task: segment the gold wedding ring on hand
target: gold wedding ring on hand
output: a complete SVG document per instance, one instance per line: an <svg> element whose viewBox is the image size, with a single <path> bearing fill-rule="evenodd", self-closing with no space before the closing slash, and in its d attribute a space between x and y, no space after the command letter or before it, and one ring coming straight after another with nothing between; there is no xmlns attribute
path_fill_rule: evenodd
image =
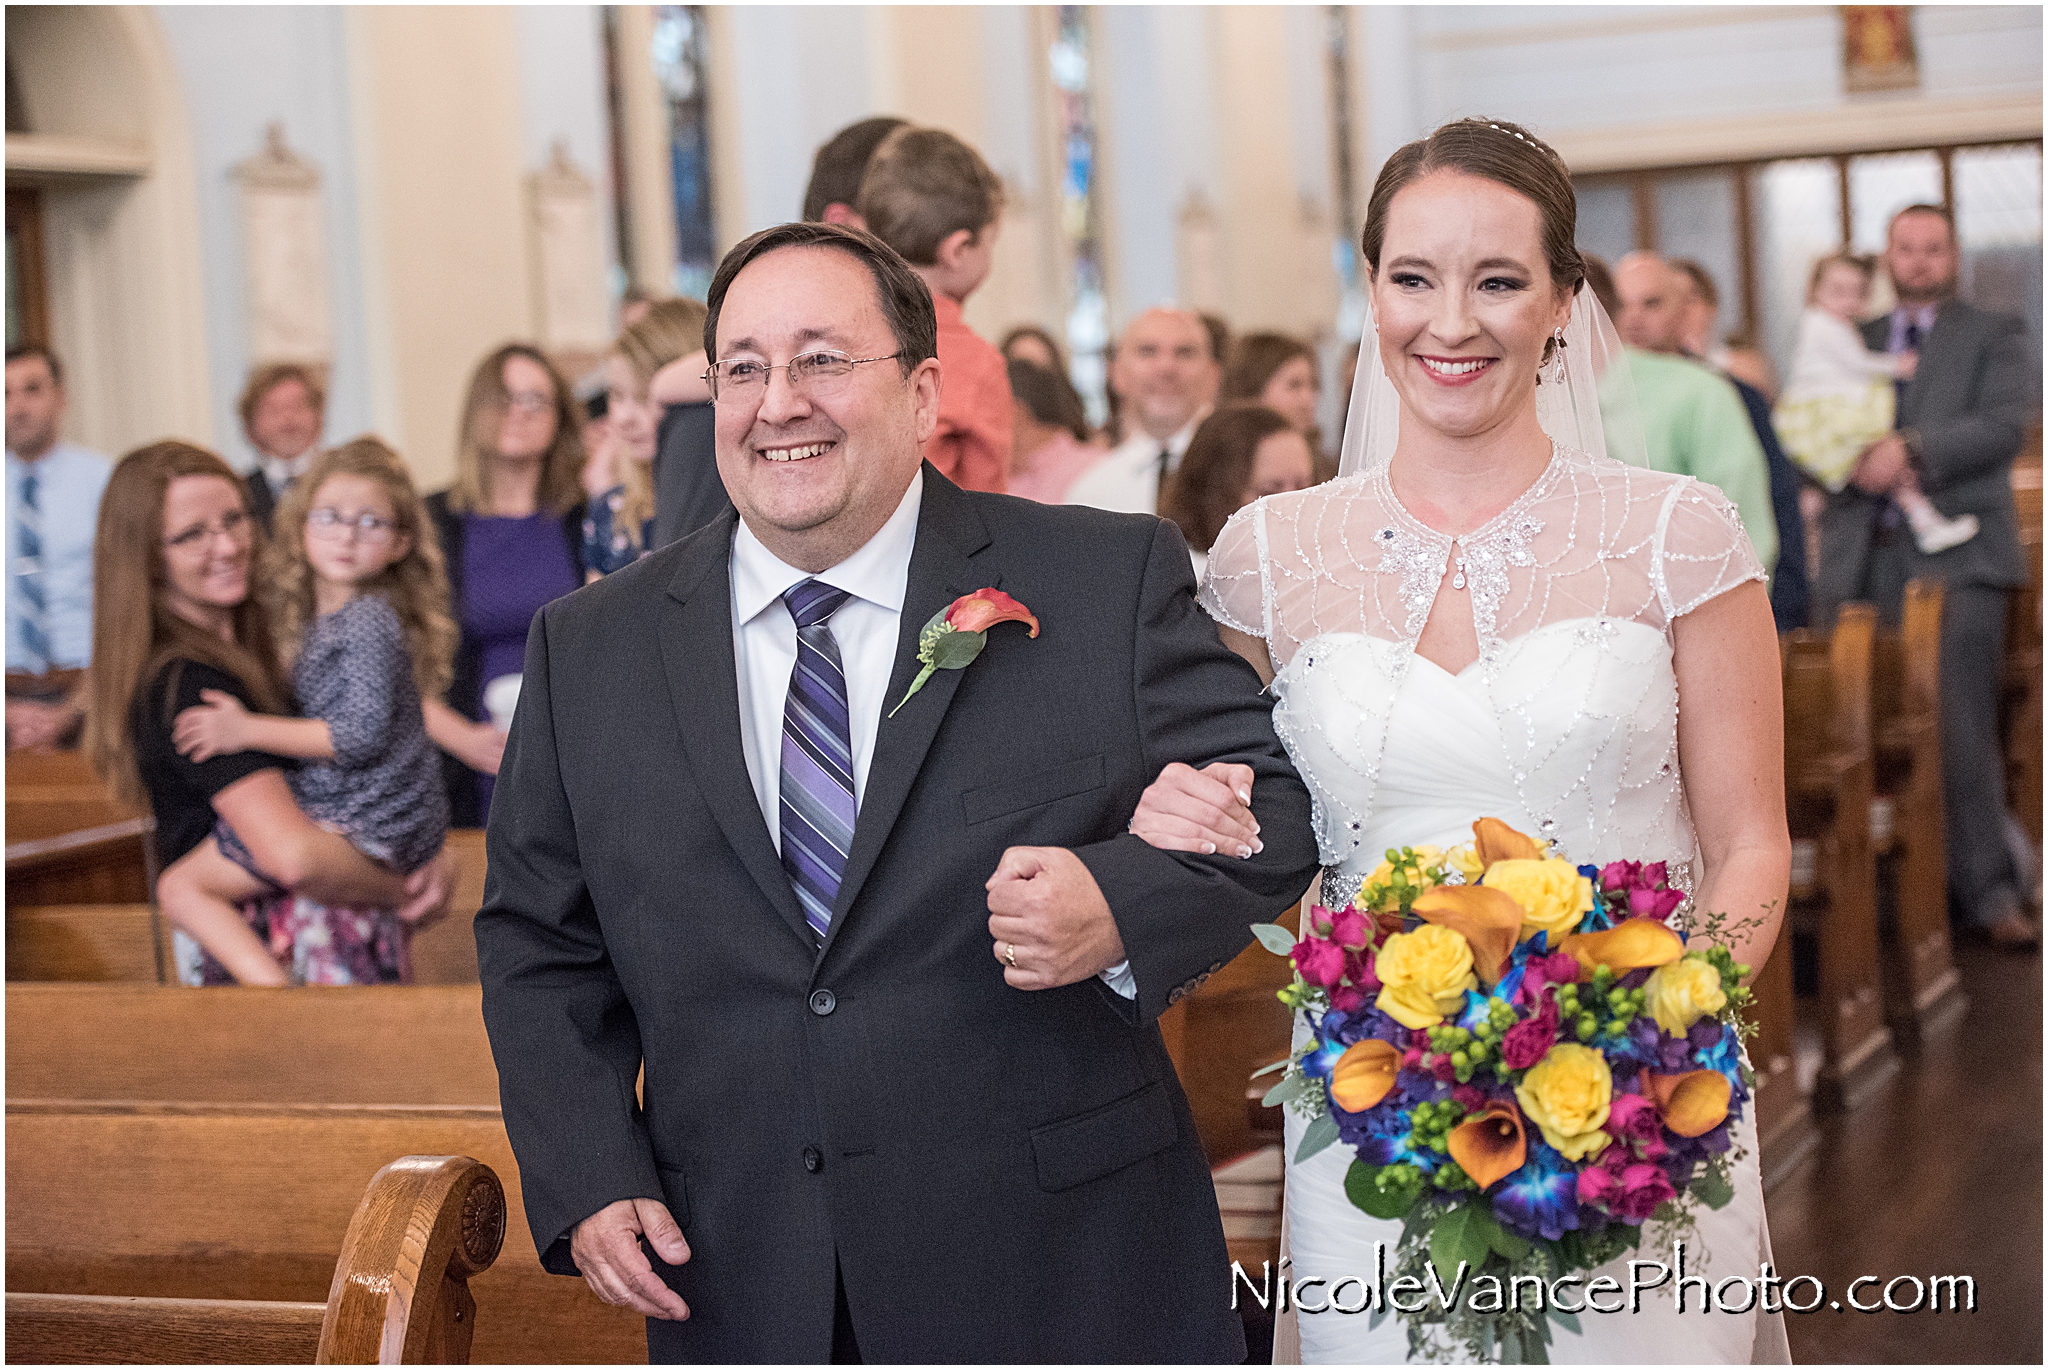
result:
<svg viewBox="0 0 2048 1370"><path fill-rule="evenodd" d="M1004 959L1009 968L1017 969L1016 950L1014 942L1005 942L1006 950Z"/></svg>

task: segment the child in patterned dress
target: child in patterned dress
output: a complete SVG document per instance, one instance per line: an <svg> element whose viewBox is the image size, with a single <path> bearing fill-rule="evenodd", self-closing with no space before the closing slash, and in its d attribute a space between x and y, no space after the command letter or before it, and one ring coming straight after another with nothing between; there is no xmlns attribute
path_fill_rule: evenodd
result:
<svg viewBox="0 0 2048 1370"><path fill-rule="evenodd" d="M252 715L233 697L214 690L176 719L173 736L180 752L195 761L246 749L303 760L289 782L306 817L346 836L361 852L406 874L429 862L442 846L449 819L436 750L426 736L421 700L446 686L456 636L441 557L420 499L398 455L375 438L362 438L323 454L293 486L276 511L277 540L265 555L263 589L304 717ZM279 965L275 983L386 983L410 981L409 930L392 910L334 908L286 893L262 871L224 820L211 838L179 862L191 879L177 881L178 901L210 901L204 910L165 905L165 912L180 928L233 928L221 918L222 905L238 907ZM215 984L230 979L216 960L198 978Z"/></svg>
<svg viewBox="0 0 2048 1370"><path fill-rule="evenodd" d="M1789 380L1773 414L1780 440L1791 459L1832 494L1849 482L1862 451L1893 430L1896 413L1895 383L1911 379L1917 366L1917 353L1888 354L1867 350L1854 322L1866 309L1875 268L1870 258L1837 253L1818 262L1811 277L1807 308L1801 313ZM1945 516L1926 498L1910 468L1890 497L1906 517L1921 552L1931 555L1968 541L1979 531L1975 515Z"/></svg>

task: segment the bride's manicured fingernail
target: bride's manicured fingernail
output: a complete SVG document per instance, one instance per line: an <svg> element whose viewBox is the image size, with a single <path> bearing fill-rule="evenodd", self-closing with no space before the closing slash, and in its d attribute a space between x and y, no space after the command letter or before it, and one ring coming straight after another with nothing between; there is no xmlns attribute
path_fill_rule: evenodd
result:
<svg viewBox="0 0 2048 1370"><path fill-rule="evenodd" d="M1252 852L1257 853L1263 851L1263 842L1255 837L1252 847Z"/></svg>
<svg viewBox="0 0 2048 1370"><path fill-rule="evenodd" d="M1244 788L1237 791L1240 801L1249 807L1251 800L1251 796L1249 788Z"/></svg>
<svg viewBox="0 0 2048 1370"><path fill-rule="evenodd" d="M1202 850L1204 854L1215 854L1216 848L1214 843L1205 841L1202 845Z"/></svg>
<svg viewBox="0 0 2048 1370"><path fill-rule="evenodd" d="M1237 853L1240 859L1247 859L1254 854L1254 849L1249 846L1241 846Z"/></svg>

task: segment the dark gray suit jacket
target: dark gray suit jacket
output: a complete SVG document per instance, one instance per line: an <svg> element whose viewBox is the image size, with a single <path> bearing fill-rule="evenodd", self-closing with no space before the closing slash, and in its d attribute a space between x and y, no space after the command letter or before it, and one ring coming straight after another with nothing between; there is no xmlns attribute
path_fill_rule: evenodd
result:
<svg viewBox="0 0 2048 1370"><path fill-rule="evenodd" d="M1922 347L1916 376L1906 387L1897 418L1897 427L1918 429L1923 450L1918 470L1923 491L1944 515L1976 514L1981 530L1973 540L1931 557L1921 554L1908 536L1900 535L1911 576L2003 588L2023 584L2025 575L2011 486L2011 465L2021 446L2034 381L2020 320L1951 299L1943 304ZM1815 584L1816 626L1830 625L1840 604L1864 595L1877 514L1883 502L1851 485L1831 496L1823 519L1819 575ZM1863 326L1865 344L1880 351L1888 345L1889 316L1880 316Z"/></svg>
<svg viewBox="0 0 2048 1370"><path fill-rule="evenodd" d="M1301 895L1317 863L1306 792L1277 741L1258 679L1194 603L1186 545L1163 521L963 492L928 467L889 700L909 685L921 625L961 594L994 585L1039 615L1040 637L1003 624L967 669L940 671L881 727L829 938L816 949L772 844L742 757L728 563L735 514L543 609L531 631L521 700L490 815L486 898L476 923L485 1012L531 1227L548 1269L572 1273L567 1237L576 1222L621 1197L662 1198L682 1225L694 1257L663 1275L693 1308L689 1321L649 1323L655 1359L824 1361L831 1350L836 1259L863 1355L871 1361L1238 1361L1244 1354L1209 1170L1155 1019ZM1009 988L991 948L984 882L1010 845L1069 846L1092 870L1119 925L1139 989L1133 1004L1094 979L1042 993ZM1265 850L1250 860L1163 853L1124 832L1141 790L1171 761L1249 763ZM644 1108L633 1087L644 1058Z"/></svg>

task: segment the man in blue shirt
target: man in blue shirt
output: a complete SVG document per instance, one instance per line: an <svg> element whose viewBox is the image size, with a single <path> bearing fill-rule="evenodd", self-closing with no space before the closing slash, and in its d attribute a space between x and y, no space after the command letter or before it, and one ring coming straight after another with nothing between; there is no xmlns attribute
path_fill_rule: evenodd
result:
<svg viewBox="0 0 2048 1370"><path fill-rule="evenodd" d="M60 363L47 349L31 346L9 349L5 360L7 552L6 627L6 727L8 748L66 746L74 739L82 710L81 670L91 662L93 550L99 500L113 468L106 456L58 439L65 403Z"/></svg>

